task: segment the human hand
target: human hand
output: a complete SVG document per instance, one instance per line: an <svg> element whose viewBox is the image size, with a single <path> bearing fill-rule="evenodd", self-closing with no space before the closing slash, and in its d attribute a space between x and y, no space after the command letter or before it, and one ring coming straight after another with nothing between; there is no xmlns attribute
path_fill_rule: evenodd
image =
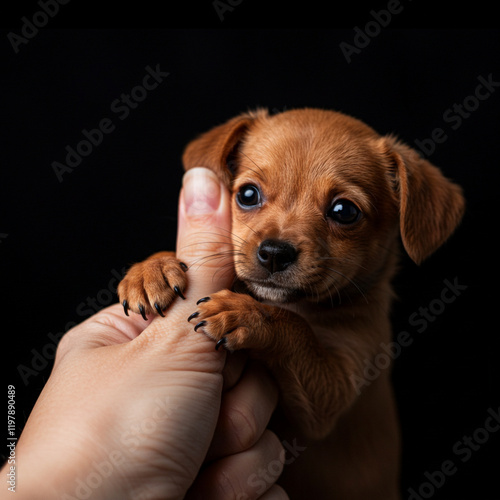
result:
<svg viewBox="0 0 500 500"><path fill-rule="evenodd" d="M277 390L264 369L247 363L240 353L230 356L223 350L215 351L213 342L193 329L187 321L197 299L229 286L233 277L226 272L216 272L231 261L229 193L208 169L192 169L185 176L179 206L178 258L191 265L188 273L189 283L185 301L177 300L167 312L166 317L144 320L138 315L126 317L118 304L101 311L68 332L59 344L52 373L33 410L18 443L16 452L18 472L16 490L20 499L164 499L198 498L209 499L287 499L286 493L270 481L265 492L256 490L248 479L261 468L283 462L284 451L277 437L265 428L277 401ZM218 259L203 258L217 253Z"/></svg>

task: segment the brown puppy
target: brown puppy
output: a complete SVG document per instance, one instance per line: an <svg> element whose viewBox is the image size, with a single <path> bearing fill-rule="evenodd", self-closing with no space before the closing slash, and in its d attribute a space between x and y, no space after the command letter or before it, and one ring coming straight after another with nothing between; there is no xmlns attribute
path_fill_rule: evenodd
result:
<svg viewBox="0 0 500 500"><path fill-rule="evenodd" d="M292 499L398 499L399 431L388 369L383 369L375 380L366 381L365 368L391 340L389 313L392 297L391 280L396 270L400 240L409 256L418 264L435 250L450 236L462 217L464 205L461 189L443 176L438 169L393 137L382 137L362 122L337 112L313 109L291 110L271 117L265 110L243 114L207 132L189 144L183 156L184 168L204 166L214 170L232 192L232 239L236 274L248 293L224 290L200 301L190 320L196 320L196 328L229 350L248 349L252 356L265 362L278 382L286 420L276 432L296 446L293 464L286 468L282 481ZM186 287L185 266L177 261L174 253L162 252L131 268L117 290L125 308L141 314L161 313L176 295L182 295ZM251 477L257 487L265 477Z"/></svg>

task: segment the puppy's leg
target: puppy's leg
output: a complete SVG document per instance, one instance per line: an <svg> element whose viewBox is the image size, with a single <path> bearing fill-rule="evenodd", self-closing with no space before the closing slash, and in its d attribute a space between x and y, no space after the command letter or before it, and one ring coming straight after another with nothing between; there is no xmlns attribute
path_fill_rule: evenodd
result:
<svg viewBox="0 0 500 500"><path fill-rule="evenodd" d="M348 355L339 351L326 349L320 345L308 323L298 315L290 311L258 302L248 295L234 293L228 290L224 290L199 300L198 309L189 317L189 321L196 321L195 330L202 331L216 342L216 348L223 346L229 350L250 349L251 355L264 361L273 374L280 388L281 397L291 419L308 438L321 439L330 433L339 414L350 405L356 396L355 388L352 382L352 375L356 369L354 360Z"/></svg>
<svg viewBox="0 0 500 500"><path fill-rule="evenodd" d="M158 252L142 262L133 265L118 286L118 295L127 316L129 309L136 313L141 314L145 320L147 314L159 314L163 317L163 312L177 296L184 298L183 293L186 287L187 281L186 276L187 266L177 259L174 252Z"/></svg>

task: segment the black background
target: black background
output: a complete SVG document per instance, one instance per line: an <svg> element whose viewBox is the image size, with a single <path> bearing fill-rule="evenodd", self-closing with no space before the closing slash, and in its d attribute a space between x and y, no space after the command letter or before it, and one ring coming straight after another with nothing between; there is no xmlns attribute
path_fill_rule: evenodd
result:
<svg viewBox="0 0 500 500"><path fill-rule="evenodd" d="M449 459L457 468L441 487L433 487L432 498L497 498L499 432L482 433L489 409L500 409L496 304L498 280L495 237L499 224L495 202L498 179L500 86L453 129L445 113L456 104L471 104L480 76L500 83L500 32L475 29L432 29L406 29L423 6L402 2L403 10L347 62L338 45L354 42L354 25L362 29L373 18L369 11L387 8L387 2L347 12L339 23L344 29L284 29L283 15L267 11L265 5L244 0L220 19L210 1L198 9L185 5L177 15L181 29L77 30L82 12L95 7L70 2L15 54L7 33L21 34L24 16L30 19L41 8L35 3L16 5L0 38L2 65L1 90L0 266L6 384L16 385L20 429L50 373L54 338L117 298L111 294L124 267L158 250L175 248L177 198L182 176L180 156L186 143L199 133L243 111L263 106L275 112L304 106L336 109L360 118L382 133L394 133L409 144L428 138L437 127L447 135L428 158L464 188L468 204L463 223L449 242L419 268L405 256L395 286L399 297L393 312L394 332L408 331L414 341L395 359L394 378L404 438L402 490L406 499L410 488L417 489ZM67 145L75 148L83 138L82 129L93 130L106 117L116 126L60 183L51 164L65 161ZM170 74L122 120L111 108L113 102L142 83L148 65ZM87 24L94 27L118 26L124 17L136 15L121 7ZM467 286L451 305L438 303L446 280ZM430 305L440 312L422 328L417 328L409 316ZM457 442L474 435L483 441L469 455L455 453ZM309 23L312 7L303 11L304 25ZM238 24L260 19L245 30ZM295 12L294 25L299 24L303 12ZM197 15L189 19L189 8Z"/></svg>

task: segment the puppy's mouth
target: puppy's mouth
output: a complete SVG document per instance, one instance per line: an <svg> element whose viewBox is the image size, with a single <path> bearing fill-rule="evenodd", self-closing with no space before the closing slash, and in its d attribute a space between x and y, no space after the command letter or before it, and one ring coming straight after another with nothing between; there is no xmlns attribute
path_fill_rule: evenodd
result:
<svg viewBox="0 0 500 500"><path fill-rule="evenodd" d="M260 299L280 303L294 302L305 296L305 293L301 290L296 288L286 287L276 283L272 278L262 280L243 279L243 281L252 293Z"/></svg>

